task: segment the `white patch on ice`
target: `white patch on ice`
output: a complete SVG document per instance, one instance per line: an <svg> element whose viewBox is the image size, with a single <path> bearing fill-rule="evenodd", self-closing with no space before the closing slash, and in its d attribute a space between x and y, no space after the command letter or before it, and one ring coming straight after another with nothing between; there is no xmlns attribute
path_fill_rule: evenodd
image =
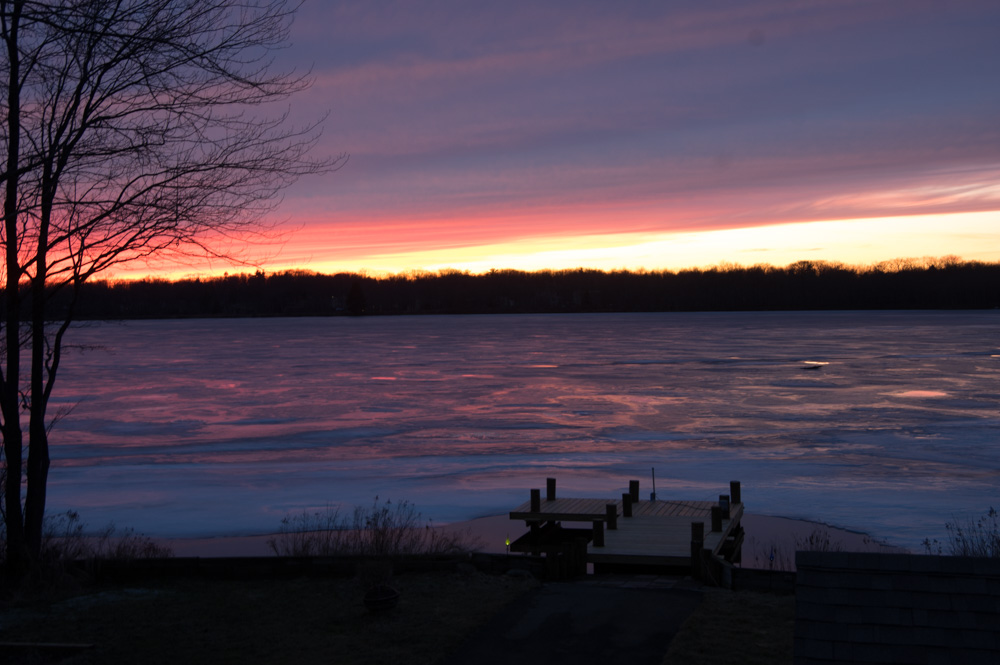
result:
<svg viewBox="0 0 1000 665"><path fill-rule="evenodd" d="M947 397L948 393L942 391L928 390L910 390L894 393L889 393L889 394L901 397L928 398Z"/></svg>

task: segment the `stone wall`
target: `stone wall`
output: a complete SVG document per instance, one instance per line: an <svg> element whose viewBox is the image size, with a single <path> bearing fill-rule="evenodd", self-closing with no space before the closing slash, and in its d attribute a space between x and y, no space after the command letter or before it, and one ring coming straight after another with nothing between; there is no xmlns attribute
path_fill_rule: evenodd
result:
<svg viewBox="0 0 1000 665"><path fill-rule="evenodd" d="M819 552L797 552L795 662L802 665L838 663L1000 664L1000 559L873 553Z"/></svg>

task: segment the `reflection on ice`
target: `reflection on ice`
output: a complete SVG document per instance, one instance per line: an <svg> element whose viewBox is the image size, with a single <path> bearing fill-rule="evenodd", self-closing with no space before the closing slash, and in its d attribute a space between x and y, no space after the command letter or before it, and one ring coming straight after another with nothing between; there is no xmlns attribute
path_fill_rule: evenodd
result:
<svg viewBox="0 0 1000 665"><path fill-rule="evenodd" d="M151 321L73 330L70 344L101 343L106 350L67 357L56 395L59 404L76 407L53 431L52 510L75 508L92 524L114 521L156 535L227 535L261 533L274 529L285 513L335 504L367 505L375 495L409 500L438 523L506 512L547 476L556 475L567 496L612 494L656 467L658 497L713 500L729 480L741 480L750 510L864 529L909 547L942 534L944 521L985 510L1000 485L1000 450L997 446L1000 365L992 363L999 313L824 313L581 315L176 321Z"/></svg>

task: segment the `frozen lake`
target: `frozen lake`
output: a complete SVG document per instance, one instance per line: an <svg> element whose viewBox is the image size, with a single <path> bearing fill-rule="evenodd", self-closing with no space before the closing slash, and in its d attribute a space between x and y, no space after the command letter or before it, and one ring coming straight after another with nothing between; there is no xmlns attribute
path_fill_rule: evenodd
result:
<svg viewBox="0 0 1000 665"><path fill-rule="evenodd" d="M368 504L376 497L409 500L438 524L507 512L553 475L565 495L617 496L637 477L647 494L654 466L658 497L714 500L734 479L742 480L744 501L751 512L814 519L883 536L893 543L917 549L924 538L944 536L943 522L980 514L997 503L1000 486L1000 311L971 312L685 313L151 321L84 325L72 331L67 343L92 348L67 354L51 409L72 409L54 428L49 510L77 509L92 527L114 522L156 536L247 535L274 531L285 514L337 504Z"/></svg>

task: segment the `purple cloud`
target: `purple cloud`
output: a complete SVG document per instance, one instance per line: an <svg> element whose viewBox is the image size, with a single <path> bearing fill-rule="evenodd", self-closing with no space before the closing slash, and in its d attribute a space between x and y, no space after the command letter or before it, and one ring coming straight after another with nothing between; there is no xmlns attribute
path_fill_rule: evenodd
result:
<svg viewBox="0 0 1000 665"><path fill-rule="evenodd" d="M324 141L330 152L349 151L349 166L332 176L305 180L289 193L285 213L317 234L327 228L333 245L365 224L377 235L396 229L392 244L473 243L534 234L611 232L631 228L663 231L765 224L773 222L998 209L1000 194L990 188L1000 168L1000 95L996 65L1000 60L1000 5L991 0L954 3L909 0L623 3L534 2L470 3L452 2L316 2L303 5L284 61L300 66L312 62L316 85L295 103L294 113L309 117L330 109ZM622 209L635 213L623 223Z"/></svg>

